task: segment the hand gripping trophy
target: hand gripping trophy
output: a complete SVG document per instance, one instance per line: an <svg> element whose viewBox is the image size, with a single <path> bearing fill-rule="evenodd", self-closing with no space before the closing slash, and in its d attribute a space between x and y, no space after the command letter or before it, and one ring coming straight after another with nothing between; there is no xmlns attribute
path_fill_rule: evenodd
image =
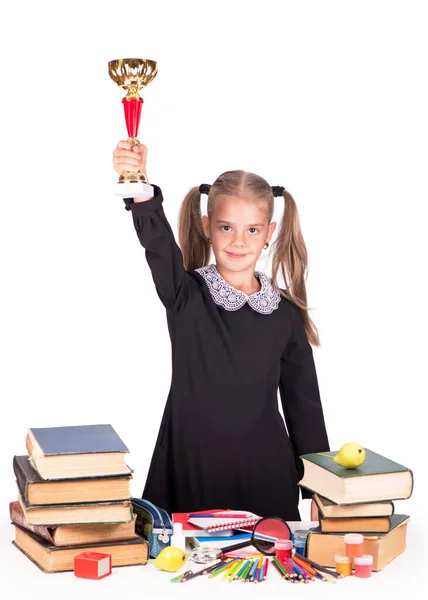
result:
<svg viewBox="0 0 428 600"><path fill-rule="evenodd" d="M140 143L137 137L140 121L142 105L144 101L139 94L139 90L148 85L155 77L157 73L157 63L151 60L134 58L113 60L108 63L109 74L111 79L128 92L122 101L124 106L125 117L128 134L128 142L135 144ZM134 197L151 198L154 192L153 187L147 183L146 175L140 171L123 171L120 176L115 194L125 197Z"/></svg>

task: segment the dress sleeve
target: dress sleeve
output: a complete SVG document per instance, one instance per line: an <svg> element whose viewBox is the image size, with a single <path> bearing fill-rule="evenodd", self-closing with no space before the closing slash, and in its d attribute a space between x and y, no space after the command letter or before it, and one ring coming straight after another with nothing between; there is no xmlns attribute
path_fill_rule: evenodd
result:
<svg viewBox="0 0 428 600"><path fill-rule="evenodd" d="M290 302L291 322L291 333L281 358L280 385L280 394L284 415L300 478L303 477L304 468L300 456L307 453L325 452L330 450L318 385L312 347L307 339L299 308L294 304ZM308 499L313 497L313 493L301 487L302 499Z"/></svg>
<svg viewBox="0 0 428 600"><path fill-rule="evenodd" d="M145 249L146 259L150 268L158 295L167 310L171 312L175 310L185 295L187 279L183 263L183 257L180 249L175 240L173 232L164 212L162 204L163 200L162 192L159 186L152 184L154 191L154 195L151 199L135 203L132 198L124 198L125 208L132 211L133 221L140 243Z"/></svg>

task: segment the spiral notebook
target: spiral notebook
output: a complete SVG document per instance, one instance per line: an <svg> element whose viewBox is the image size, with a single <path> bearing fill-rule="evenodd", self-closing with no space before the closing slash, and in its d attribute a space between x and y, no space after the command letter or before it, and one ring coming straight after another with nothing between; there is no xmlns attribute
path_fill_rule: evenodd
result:
<svg viewBox="0 0 428 600"><path fill-rule="evenodd" d="M257 522L261 519L261 517L253 513L246 511L226 511L216 512L210 515L203 515L199 516L191 514L188 520L191 524L209 532L209 533L221 531L227 529L237 529L241 530L252 529Z"/></svg>

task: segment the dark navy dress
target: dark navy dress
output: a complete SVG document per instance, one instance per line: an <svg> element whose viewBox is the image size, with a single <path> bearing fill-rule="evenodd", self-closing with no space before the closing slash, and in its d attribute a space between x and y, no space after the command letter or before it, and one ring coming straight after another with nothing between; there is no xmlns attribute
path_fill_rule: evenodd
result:
<svg viewBox="0 0 428 600"><path fill-rule="evenodd" d="M215 266L195 271L185 271L182 255L163 210L162 190L154 184L155 195L152 199L138 203L125 199L126 208L132 212L135 229L146 254L158 295L165 306L172 345L172 381L144 490L143 497L171 513L223 508L249 510L261 516L280 516L287 520L300 520L298 482L304 473L299 455L312 452L329 451L329 447L311 345L307 340L298 307L280 295L277 308L263 315L263 298L248 296L253 302L244 302L240 308L225 309L214 289L219 283L234 291L217 272ZM287 428L278 409L278 387ZM267 276L258 274L263 287L268 291ZM312 494L302 488L302 498L310 498ZM211 283L203 275L215 275ZM235 289L237 297L246 295Z"/></svg>

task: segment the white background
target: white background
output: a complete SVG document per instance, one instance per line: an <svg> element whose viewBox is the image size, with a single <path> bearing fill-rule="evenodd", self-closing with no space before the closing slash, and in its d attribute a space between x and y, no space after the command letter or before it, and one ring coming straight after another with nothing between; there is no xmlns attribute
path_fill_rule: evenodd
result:
<svg viewBox="0 0 428 600"><path fill-rule="evenodd" d="M142 93L144 103L139 138L149 148L148 173L151 182L161 186L165 199L164 208L175 232L180 203L191 186L212 182L223 171L237 168L257 172L274 185L283 185L295 197L309 254L308 295L311 315L320 332L322 346L314 352L331 449L353 440L414 470L415 490L410 500L396 503L396 511L410 515L413 539L421 541L424 513L426 422L422 414L427 402L426 239L428 104L426 77L427 35L426 2L409 1L325 1L107 2L39 2L11 3L1 14L2 87L1 130L1 401L2 405L0 523L8 525L8 503L17 497L11 458L24 453L26 428L111 422L130 449L129 464L135 471L131 493L141 495L170 383L170 346L164 310L159 301L128 211L112 191L118 178L112 167L112 152L118 140L127 138L121 100L124 94L108 76L107 63L114 58L141 57L158 61L158 76ZM300 504L302 520L309 518L309 500ZM2 528L12 540L12 527Z"/></svg>

